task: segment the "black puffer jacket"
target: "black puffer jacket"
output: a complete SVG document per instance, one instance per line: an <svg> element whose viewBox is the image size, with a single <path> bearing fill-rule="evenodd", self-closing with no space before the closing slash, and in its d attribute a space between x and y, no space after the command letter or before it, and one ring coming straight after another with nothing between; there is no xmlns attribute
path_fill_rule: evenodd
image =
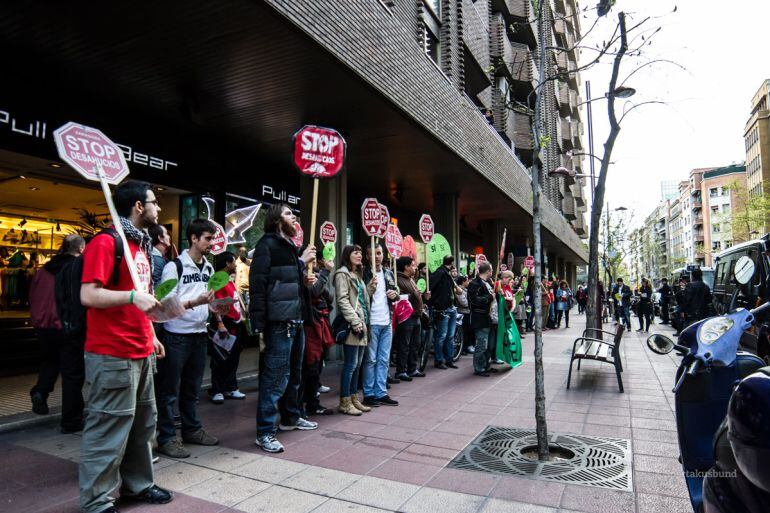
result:
<svg viewBox="0 0 770 513"><path fill-rule="evenodd" d="M260 331L264 330L267 323L274 322L299 321L307 318L307 293L303 285L304 262L299 258L298 250L292 243L276 233L267 233L260 239L255 248L249 274L250 296L249 311L252 328Z"/></svg>

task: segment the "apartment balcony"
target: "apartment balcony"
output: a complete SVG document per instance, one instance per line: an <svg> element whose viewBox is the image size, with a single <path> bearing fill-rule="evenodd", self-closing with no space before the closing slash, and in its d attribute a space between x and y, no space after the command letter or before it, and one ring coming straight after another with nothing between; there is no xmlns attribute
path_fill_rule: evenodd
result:
<svg viewBox="0 0 770 513"><path fill-rule="evenodd" d="M490 65L490 46L496 46L490 44L491 30L490 24L488 20L488 13L485 9L481 12L475 8L474 4L468 0L463 2L463 40L468 50L472 56L477 62L480 70L487 70ZM504 26L503 29L503 36L505 36Z"/></svg>
<svg viewBox="0 0 770 513"><path fill-rule="evenodd" d="M568 28L563 18L557 17L554 22L554 30L557 34L562 35L566 35L568 31Z"/></svg>
<svg viewBox="0 0 770 513"><path fill-rule="evenodd" d="M561 129L561 134L560 139L562 142L562 147L565 151L573 148L572 141L571 126L569 120L561 118L558 123Z"/></svg>
<svg viewBox="0 0 770 513"><path fill-rule="evenodd" d="M514 53L506 31L506 23L502 14L498 13L491 17L490 24L490 50L489 55L492 61L497 65L504 63L509 63L513 61Z"/></svg>
<svg viewBox="0 0 770 513"><path fill-rule="evenodd" d="M580 121L581 119L581 111L580 107L583 101L581 96L578 92L576 95L576 104L572 105L573 113L572 117ZM580 135L583 136L583 125L581 122L580 127Z"/></svg>
<svg viewBox="0 0 770 513"><path fill-rule="evenodd" d="M534 150L534 141L531 128L531 119L530 115L516 111L510 111L508 119L508 131L516 149Z"/></svg>
<svg viewBox="0 0 770 513"><path fill-rule="evenodd" d="M573 118L570 122L573 147L576 149L582 149L581 133L581 129L582 123L574 119Z"/></svg>
<svg viewBox="0 0 770 513"><path fill-rule="evenodd" d="M584 216L579 214L572 224L575 231L581 238L586 238L588 234L587 235L587 230L585 225Z"/></svg>
<svg viewBox="0 0 770 513"><path fill-rule="evenodd" d="M702 202L699 197L698 199L693 199L691 203L691 206L692 210L702 209Z"/></svg>
<svg viewBox="0 0 770 513"><path fill-rule="evenodd" d="M697 214L699 215L694 216L693 225L696 226L702 226L703 224L703 218L702 214Z"/></svg>
<svg viewBox="0 0 770 513"><path fill-rule="evenodd" d="M697 234L693 236L693 240L696 242L704 243L704 235L702 234Z"/></svg>
<svg viewBox="0 0 770 513"><path fill-rule="evenodd" d="M505 61L510 73L511 77L514 81L529 83L533 86L537 78L537 68L528 46L520 43L510 43L513 51L513 58L509 61Z"/></svg>
<svg viewBox="0 0 770 513"><path fill-rule="evenodd" d="M579 73L570 73L568 76L568 80L570 84L575 91L579 88L581 83L580 80ZM568 70L574 70L578 68L576 60L573 56L568 59Z"/></svg>
<svg viewBox="0 0 770 513"><path fill-rule="evenodd" d="M565 0L555 0L554 3L555 10L557 14L561 15L563 17L566 13L567 5L567 1Z"/></svg>
<svg viewBox="0 0 770 513"><path fill-rule="evenodd" d="M556 55L556 60L559 71L565 72L569 69L569 60L566 52L557 51L555 57Z"/></svg>
<svg viewBox="0 0 770 513"><path fill-rule="evenodd" d="M560 102L560 114L565 117L573 114L573 104L571 104L570 99L569 89L566 83L557 80L557 94L559 98Z"/></svg>
<svg viewBox="0 0 770 513"><path fill-rule="evenodd" d="M562 199L562 213L564 217L568 220L572 221L577 218L576 210L575 201L572 196L568 196Z"/></svg>
<svg viewBox="0 0 770 513"><path fill-rule="evenodd" d="M582 179L578 179L575 184L571 186L571 188L577 207L586 207L586 203L583 190L583 186Z"/></svg>
<svg viewBox="0 0 770 513"><path fill-rule="evenodd" d="M504 0L505 7L510 15L517 18L524 19L528 19L530 11L530 4L529 0Z"/></svg>

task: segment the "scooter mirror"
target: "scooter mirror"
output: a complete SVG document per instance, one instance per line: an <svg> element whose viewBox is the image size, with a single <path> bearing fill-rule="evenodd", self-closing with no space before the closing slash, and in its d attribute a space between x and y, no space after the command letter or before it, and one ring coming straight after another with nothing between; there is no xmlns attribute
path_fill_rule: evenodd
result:
<svg viewBox="0 0 770 513"><path fill-rule="evenodd" d="M658 334L654 334L647 338L647 344L650 349L654 352L658 354L664 355L669 353L675 348L675 343L670 339L664 335Z"/></svg>
<svg viewBox="0 0 770 513"><path fill-rule="evenodd" d="M751 281L755 271L755 265L753 260L747 256L742 256L736 263L734 269L734 275L737 282L742 285L745 285Z"/></svg>

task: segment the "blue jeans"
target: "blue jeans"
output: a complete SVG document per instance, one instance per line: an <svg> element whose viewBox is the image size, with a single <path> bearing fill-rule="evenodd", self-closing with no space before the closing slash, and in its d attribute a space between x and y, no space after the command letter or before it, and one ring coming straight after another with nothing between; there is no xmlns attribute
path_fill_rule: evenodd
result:
<svg viewBox="0 0 770 513"><path fill-rule="evenodd" d="M625 306L621 306L619 310L620 310L620 322L625 324L627 328L627 332L631 330L630 311L630 305Z"/></svg>
<svg viewBox="0 0 770 513"><path fill-rule="evenodd" d="M157 391L158 423L158 444L163 445L177 436L174 424L174 406L177 402L182 424L182 434L189 434L201 429L202 425L197 411L198 399L206 363L208 337L205 333L181 335L165 331L163 341L166 352L166 358L158 360Z"/></svg>
<svg viewBox="0 0 770 513"><path fill-rule="evenodd" d="M380 325L371 325L370 338L365 354L363 367L364 377L363 388L365 397L373 397L378 399L384 397L387 393L386 389L392 342L392 333L390 325L378 326Z"/></svg>
<svg viewBox="0 0 770 513"><path fill-rule="evenodd" d="M281 423L285 425L294 425L300 417L299 394L304 347L304 331L301 324L288 324L284 322L268 323L264 334L266 347L260 357L259 392L257 411L257 432L258 436L276 433L276 421L280 407Z"/></svg>
<svg viewBox="0 0 770 513"><path fill-rule="evenodd" d="M436 331L434 337L434 350L435 364L445 363L451 363L453 360L453 355L454 337L456 329L456 308L451 308L441 312L435 312L436 320L435 319Z"/></svg>
<svg viewBox="0 0 770 513"><path fill-rule="evenodd" d="M474 329L475 341L475 351L473 355L474 372L481 372L485 371L488 365L488 355L487 348L490 335L490 328Z"/></svg>
<svg viewBox="0 0 770 513"><path fill-rule="evenodd" d="M343 371L341 375L340 397L348 397L357 394L357 389L359 378L359 373L363 357L366 350L366 346L362 346L343 344L344 362Z"/></svg>

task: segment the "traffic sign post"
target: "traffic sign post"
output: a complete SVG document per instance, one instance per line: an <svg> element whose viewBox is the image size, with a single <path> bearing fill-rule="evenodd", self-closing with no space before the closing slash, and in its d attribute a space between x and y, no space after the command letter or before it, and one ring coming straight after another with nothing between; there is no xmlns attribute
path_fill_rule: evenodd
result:
<svg viewBox="0 0 770 513"><path fill-rule="evenodd" d="M497 273L493 278L498 284L498 289L501 284L501 280L498 279L501 269L502 262L505 256L505 249L507 233L507 228L504 228L502 237L500 250L498 256L497 269Z"/></svg>
<svg viewBox="0 0 770 513"><path fill-rule="evenodd" d="M373 265L375 261L375 239L381 228L381 224L382 210L378 201L374 198L366 198L362 205L362 224L365 231L370 235L371 243L371 261Z"/></svg>
<svg viewBox="0 0 770 513"><path fill-rule="evenodd" d="M426 272L426 281L428 291L429 289L429 279L430 271L428 267L428 245L432 239L435 232L435 226L431 216L427 214L423 214L419 221L419 233L424 244Z"/></svg>
<svg viewBox="0 0 770 513"><path fill-rule="evenodd" d="M54 131L54 139L60 158L85 178L100 183L115 228L121 239L124 249L124 255L135 290L141 291L142 287L132 255L121 223L113 202L109 184L115 185L119 183L129 174L129 169L122 151L104 134L100 130L73 122L69 122Z"/></svg>
<svg viewBox="0 0 770 513"><path fill-rule="evenodd" d="M342 169L345 161L346 147L345 139L334 129L310 125L306 125L293 136L293 162L300 173L313 178L313 194L311 210L311 222L309 247L315 246L315 240L319 179L330 179L337 175ZM308 275L312 277L314 262L309 262L308 267Z"/></svg>
<svg viewBox="0 0 770 513"><path fill-rule="evenodd" d="M398 227L394 224L389 224L385 236L385 244L389 254L391 269L395 270L393 261L401 256L403 249L403 238ZM396 286L398 290L398 285L396 285Z"/></svg>
<svg viewBox="0 0 770 513"><path fill-rule="evenodd" d="M530 270L530 274L534 272L535 263L534 256L526 256L524 262L524 266L526 267Z"/></svg>

